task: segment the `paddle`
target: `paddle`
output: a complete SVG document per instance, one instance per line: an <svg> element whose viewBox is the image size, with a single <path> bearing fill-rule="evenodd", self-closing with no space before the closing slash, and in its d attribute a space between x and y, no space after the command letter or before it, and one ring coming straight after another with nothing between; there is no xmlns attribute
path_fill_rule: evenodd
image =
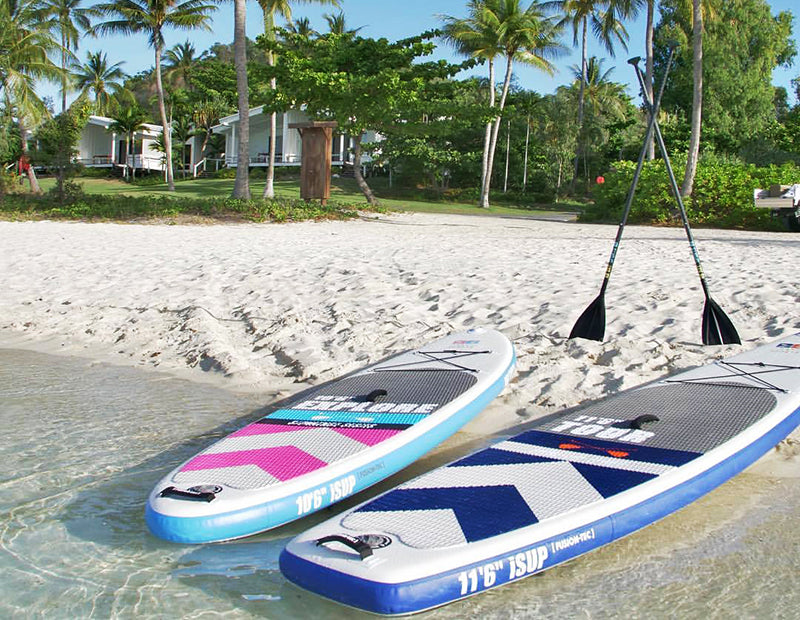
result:
<svg viewBox="0 0 800 620"><path fill-rule="evenodd" d="M704 345L737 344L741 343L738 333L731 321L721 308L710 296L707 284L688 219L686 211L658 123L654 121L654 127L656 140L665 163L672 191L679 208L684 228L686 232L700 279L705 300L702 323L702 340ZM651 104L648 94L644 86L644 79L638 64L634 61L633 65L641 88L645 106L651 113L651 119L655 119L660 101L656 101L655 105Z"/></svg>
<svg viewBox="0 0 800 620"><path fill-rule="evenodd" d="M657 98L651 115L648 121L645 137L639 156L631 185L626 198L622 219L619 225L609 261L599 294L589 306L585 309L572 328L569 338L581 338L599 341L603 340L605 328L605 307L604 296L611 274L625 225L627 221L647 150L647 146L656 124L656 117L675 50L671 48ZM636 57L627 61L638 69L638 63L641 58Z"/></svg>

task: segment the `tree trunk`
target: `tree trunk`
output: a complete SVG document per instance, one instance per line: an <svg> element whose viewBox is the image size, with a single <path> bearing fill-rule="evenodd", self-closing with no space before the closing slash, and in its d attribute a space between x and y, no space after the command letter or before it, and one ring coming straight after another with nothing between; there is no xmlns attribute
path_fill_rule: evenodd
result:
<svg viewBox="0 0 800 620"><path fill-rule="evenodd" d="M28 158L29 164L27 171L27 176L32 194L42 194L43 192L38 182L33 165ZM28 151L27 142L28 132L21 119L18 120L20 133L22 154L28 157Z"/></svg>
<svg viewBox="0 0 800 620"><path fill-rule="evenodd" d="M645 85L650 102L654 102L653 79L654 69L653 46L653 38L654 32L653 27L655 8L655 0L647 0L646 33L646 50ZM647 146L647 160L652 161L655 157L655 148L654 137L651 132Z"/></svg>
<svg viewBox="0 0 800 620"><path fill-rule="evenodd" d="M361 147L361 143L364 133L360 132L353 137L354 145L354 160L353 164L354 168L354 176L357 184L370 205L374 206L378 204L378 202L363 176L361 170L361 160L362 154Z"/></svg>
<svg viewBox="0 0 800 620"><path fill-rule="evenodd" d="M690 140L689 149L685 174L681 188L681 196L686 197L691 196L699 155L700 136L702 113L703 65L703 54L702 41L703 29L701 0L693 0L693 32L692 36L693 48L693 77L694 81Z"/></svg>
<svg viewBox="0 0 800 620"><path fill-rule="evenodd" d="M239 116L239 140L237 152L237 165L236 178L232 198L250 200L249 177L249 98L248 87L245 28L246 24L246 0L234 0L234 62L236 70Z"/></svg>
<svg viewBox="0 0 800 620"><path fill-rule="evenodd" d="M557 192L560 190L562 182L562 178L563 160L559 157L558 168L557 188Z"/></svg>
<svg viewBox="0 0 800 620"><path fill-rule="evenodd" d="M155 74L159 109L162 125L162 129L166 154L166 178L169 191L174 192L175 188L173 173L172 156L172 148L171 125L168 121L167 117L161 71L161 59L162 51L160 45L155 45Z"/></svg>
<svg viewBox="0 0 800 620"><path fill-rule="evenodd" d="M583 124L584 108L584 94L587 77L587 45L588 41L587 30L587 19L584 17L582 31L582 50L581 73L581 80L579 93L578 112L578 139L576 143L576 151L574 165L573 176L570 187L570 192L574 193L576 183L578 174L581 151L581 145Z"/></svg>
<svg viewBox="0 0 800 620"><path fill-rule="evenodd" d="M507 141L506 148L505 169L503 193L507 193L508 183L508 177L510 158L510 129L511 121L509 120L507 124Z"/></svg>
<svg viewBox="0 0 800 620"><path fill-rule="evenodd" d="M529 146L530 130L530 114L528 114L526 121L526 132L525 145L524 156L523 173L523 177L522 192L525 193L527 184L528 153Z"/></svg>
<svg viewBox="0 0 800 620"><path fill-rule="evenodd" d="M67 71L66 69L67 59L66 38L62 25L62 37L61 35L62 43L61 59L62 79L62 113L66 112L67 86Z"/></svg>
<svg viewBox="0 0 800 620"><path fill-rule="evenodd" d="M274 198L275 153L276 149L277 114L274 110L270 115L270 131L268 151L268 165L265 186L263 192L263 198ZM271 40L274 40L274 19L272 14L265 11L264 16L264 24L265 36ZM269 51L267 55L268 66L275 67L275 57L273 51ZM273 76L270 80L270 89L274 92L277 88L276 80Z"/></svg>
<svg viewBox="0 0 800 620"><path fill-rule="evenodd" d="M481 182L480 195L480 204L483 206L482 202L486 186L487 180L489 153L491 138L491 132L492 122L488 121L486 127L482 160ZM496 95L494 81L494 62L492 58L489 58L489 104L490 108L494 107Z"/></svg>
<svg viewBox="0 0 800 620"><path fill-rule="evenodd" d="M489 197L494 156L499 132L499 128L505 103L509 88L512 74L513 56L507 56L507 66L498 109L498 116L496 117L492 126L491 141L488 157L487 168L486 181L481 199L480 206L484 208L489 208Z"/></svg>

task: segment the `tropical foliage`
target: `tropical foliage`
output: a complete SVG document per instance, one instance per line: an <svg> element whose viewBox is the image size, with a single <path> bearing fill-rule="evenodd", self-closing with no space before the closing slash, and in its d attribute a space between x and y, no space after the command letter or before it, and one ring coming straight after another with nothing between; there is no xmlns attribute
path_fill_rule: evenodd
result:
<svg viewBox="0 0 800 620"><path fill-rule="evenodd" d="M172 159L185 163L185 138L201 135L203 154L222 149L211 129L225 116L239 112L237 139L240 158L249 156L248 110L264 104L270 127L262 150L270 154L263 195L274 195L276 115L301 105L313 118L338 120L340 130L353 138L356 160L370 151L374 174L391 174L393 191L424 191L436 199L468 198L485 207L491 200L531 204L570 194L598 200L588 217L614 218L614 202L643 138L646 116L625 91L627 66L597 57L644 46L648 90L653 75L662 75L668 48L677 44L678 52L664 95L660 124L671 154L685 169L683 188L694 216L705 223L764 225L750 211L751 193L724 191L725 178L741 186L776 178L758 176L771 163L800 162L800 106L791 92L771 86L772 70L790 66L796 53L790 12L772 14L767 0L466 0L460 15L439 17L442 30L395 42L363 36L336 0L259 0L265 27L257 45L244 36L244 0L218 7L235 14L235 39L200 51L192 40L170 41L171 31L207 28L217 5L207 0L0 0L0 159L8 165L24 154L40 166L53 156L29 148L31 136L45 142L67 127L67 98L77 96L93 113L114 118L116 134L127 137L127 153L142 122L160 122L169 187L173 187ZM87 33L101 39L107 35L145 33L154 53L154 67L128 77L112 50L81 52L79 46ZM517 68L526 64L548 74L570 44L581 59L552 94L525 90L516 79ZM647 205L637 203L634 216L658 221L670 217L660 188ZM55 106L38 96L38 86L46 80L58 86L62 114L54 125ZM295 12L307 4L327 4L335 8L315 25ZM239 166L233 195L249 197L248 166ZM444 62L434 40L449 46L466 61L460 65ZM639 14L645 18L645 41L630 40L631 21ZM645 168L643 194L662 165L658 158ZM354 173L371 202L378 198L356 164ZM364 144L367 129L381 133L381 144ZM38 190L34 166L28 172L32 190ZM728 197L711 206L713 190ZM598 174L606 177L605 187L594 187Z"/></svg>
<svg viewBox="0 0 800 620"><path fill-rule="evenodd" d="M155 75L160 117L167 152L167 182L170 190L174 191L174 184L171 151L171 139L164 97L161 64L165 44L164 33L166 29L190 30L200 28L210 29L210 15L217 7L202 0L185 0L179 3L175 0L117 0L110 3L101 3L94 6L93 11L109 20L94 25L89 32L95 35L120 34L126 35L141 33L147 34L149 44L155 51Z"/></svg>
<svg viewBox="0 0 800 620"><path fill-rule="evenodd" d="M75 62L72 67L74 85L82 95L91 95L94 102L94 112L99 115L106 116L115 112L119 105L118 96L122 94L124 90L123 81L126 76L121 67L125 62L109 63L106 52L87 52L86 62L82 64Z"/></svg>

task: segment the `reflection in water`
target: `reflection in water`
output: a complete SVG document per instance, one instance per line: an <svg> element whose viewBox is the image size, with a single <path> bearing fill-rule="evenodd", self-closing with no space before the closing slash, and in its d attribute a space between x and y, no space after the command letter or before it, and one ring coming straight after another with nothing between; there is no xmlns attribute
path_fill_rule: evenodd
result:
<svg viewBox="0 0 800 620"><path fill-rule="evenodd" d="M131 368L119 368L19 351L0 350L0 422L4 435L0 453L0 615L4 617L195 617L207 612L234 618L360 617L357 613L307 594L286 583L278 571L278 554L289 537L332 514L331 510L261 535L229 543L194 546L173 545L150 536L143 522L144 501L152 487L163 475L215 439L254 419L268 402ZM435 618L538 616L553 618L625 616L638 617L784 617L800 605L800 591L795 587L800 560L800 489L787 472L796 472L797 456L791 456L791 467L756 467L677 514L628 538L551 571L430 613ZM427 461L412 468L418 474L433 462Z"/></svg>

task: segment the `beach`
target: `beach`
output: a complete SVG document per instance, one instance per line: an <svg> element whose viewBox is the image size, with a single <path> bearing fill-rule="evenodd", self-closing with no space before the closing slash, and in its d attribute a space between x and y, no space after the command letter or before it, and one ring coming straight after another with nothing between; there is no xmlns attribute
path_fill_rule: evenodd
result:
<svg viewBox="0 0 800 620"><path fill-rule="evenodd" d="M126 223L0 222L0 422L5 430L0 457L6 465L0 478L0 566L7 578L0 590L0 612L6 617L137 617L324 618L350 620L368 616L300 591L280 575L277 558L289 539L333 514L512 432L529 420L597 399L800 331L799 235L698 229L695 234L713 298L737 326L743 344L712 347L700 344L704 296L682 228L627 227L605 298L607 325L604 342L567 339L575 320L599 292L617 227L528 219L392 213L343 222L193 225ZM455 330L483 326L499 329L515 343L518 370L505 390L463 429L404 470L339 505L261 534L223 544L176 545L149 535L143 517L145 500L157 479L216 440L262 416L265 408L279 400ZM719 616L776 617L798 605L797 576L800 435L797 431L746 471L670 517L571 563L430 614L437 619L582 616L706 617L710 608Z"/></svg>
<svg viewBox="0 0 800 620"><path fill-rule="evenodd" d="M702 229L694 231L712 297L737 326L743 345L702 346L701 325L704 296L683 228L626 227L605 299L607 322L604 342L567 338L575 320L599 292L617 227L530 219L418 214L387 214L340 222L192 225L43 222L0 222L2 295L0 299L0 346L88 358L101 363L145 367L234 391L261 394L265 404L451 332L479 326L497 328L513 341L518 358L516 376L503 394L466 429L472 434L490 435L531 418L591 401L800 330L798 267L800 263L800 237L792 234Z"/></svg>

